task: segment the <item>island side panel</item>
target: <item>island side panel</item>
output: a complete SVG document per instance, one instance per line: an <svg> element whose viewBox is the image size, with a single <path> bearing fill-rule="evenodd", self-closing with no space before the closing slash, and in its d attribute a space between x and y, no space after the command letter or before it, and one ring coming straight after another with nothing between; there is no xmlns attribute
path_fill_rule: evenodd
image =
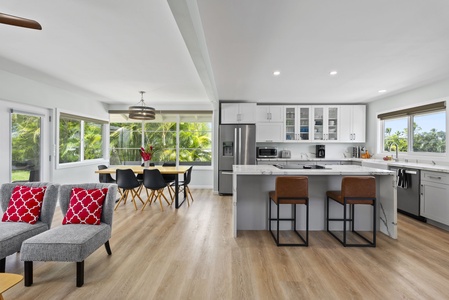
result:
<svg viewBox="0 0 449 300"><path fill-rule="evenodd" d="M234 221L234 237L237 237L237 230L268 230L268 192L275 189L275 178L281 175L234 175L233 213ZM339 190L341 185L341 180L343 176L337 175L309 175L309 193L310 205L309 210L310 216L309 227L311 231L318 230L326 230L326 224L325 215L326 213L326 201L325 192L328 190ZM380 214L386 215L388 220L397 220L395 207L396 205L394 185L394 176L376 176L378 183L378 204L377 215L379 220ZM355 225L358 230L363 230L370 231L372 222L372 211L370 206L359 206L356 208L357 214ZM377 224L377 229L391 237L396 238L397 227L392 224L386 229L381 220ZM331 200L330 205L331 217L341 217L343 213L343 207L339 204ZM297 213L300 220L297 227L300 231L305 229L305 221L303 217L305 212L305 205L297 205ZM285 217L289 217L291 212L289 205L281 205L281 216ZM342 226L341 222L334 222L330 224L331 230L342 230ZM289 222L283 222L280 228L282 230L291 229ZM272 216L275 215L276 206L272 204ZM381 202L383 210L378 209Z"/></svg>
<svg viewBox="0 0 449 300"><path fill-rule="evenodd" d="M390 175L388 176L377 176L377 194L379 210L379 230L383 233L395 239L398 239L397 232L397 184L395 175Z"/></svg>

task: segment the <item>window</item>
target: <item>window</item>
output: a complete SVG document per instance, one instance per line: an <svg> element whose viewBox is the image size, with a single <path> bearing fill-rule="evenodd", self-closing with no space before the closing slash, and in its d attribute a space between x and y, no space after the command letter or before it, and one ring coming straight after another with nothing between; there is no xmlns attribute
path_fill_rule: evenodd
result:
<svg viewBox="0 0 449 300"><path fill-rule="evenodd" d="M397 144L400 152L408 152L408 117L401 117L403 118L389 119L384 121L384 146L383 150L386 152L389 152L391 147L395 152Z"/></svg>
<svg viewBox="0 0 449 300"><path fill-rule="evenodd" d="M180 142L179 149L179 160L181 164L184 162L190 163L191 162L195 162L199 164L206 163L210 164L212 157L212 131L210 122L182 122L180 125L180 131L179 138Z"/></svg>
<svg viewBox="0 0 449 300"><path fill-rule="evenodd" d="M383 131L383 152L395 151L397 146L399 151L411 154L434 153L446 153L446 115L445 102L441 102L432 104L380 115L378 117L382 119Z"/></svg>
<svg viewBox="0 0 449 300"><path fill-rule="evenodd" d="M446 153L446 112L436 112L432 113L417 115L413 116L413 152L421 152Z"/></svg>
<svg viewBox="0 0 449 300"><path fill-rule="evenodd" d="M125 122L119 115L111 114L110 133L110 155L111 159L110 164L136 164L141 162L139 150L141 146L153 146L153 155L151 161L157 164L165 162L180 162L178 164L211 165L212 157L212 116L211 112L204 112L202 113L169 113L157 114L156 120L143 122L129 121Z"/></svg>
<svg viewBox="0 0 449 300"><path fill-rule="evenodd" d="M103 127L106 122L99 120L95 120L67 114L63 113L60 113L59 122L59 164L79 162L90 160L103 158Z"/></svg>

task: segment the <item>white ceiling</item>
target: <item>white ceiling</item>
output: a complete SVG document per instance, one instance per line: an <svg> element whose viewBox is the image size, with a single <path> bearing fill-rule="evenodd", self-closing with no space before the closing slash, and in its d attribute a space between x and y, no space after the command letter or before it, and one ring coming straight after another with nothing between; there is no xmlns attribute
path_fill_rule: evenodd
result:
<svg viewBox="0 0 449 300"><path fill-rule="evenodd" d="M138 91L146 90L145 101L152 106L178 104L209 104L217 99L254 101L272 103L318 103L367 102L412 89L449 76L449 0L383 0L371 1L349 0L278 0L136 0L132 1L106 0L87 1L25 0L2 0L0 4L0 12L34 19L41 23L43 30L39 31L0 24L0 69L38 80L111 104L136 104L140 98ZM328 76L331 70L338 70L338 76ZM274 69L282 72L276 77L272 75ZM382 89L388 90L383 95L377 92Z"/></svg>

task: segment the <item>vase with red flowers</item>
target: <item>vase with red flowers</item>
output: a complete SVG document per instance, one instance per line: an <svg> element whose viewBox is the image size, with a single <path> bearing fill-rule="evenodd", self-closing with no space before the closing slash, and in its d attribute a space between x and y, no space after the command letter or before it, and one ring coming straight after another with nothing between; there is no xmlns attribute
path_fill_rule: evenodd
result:
<svg viewBox="0 0 449 300"><path fill-rule="evenodd" d="M153 151L153 147L150 145L146 146L148 147L141 147L140 150L140 154L142 158L144 161L144 166L147 167L150 165L150 161L152 157Z"/></svg>

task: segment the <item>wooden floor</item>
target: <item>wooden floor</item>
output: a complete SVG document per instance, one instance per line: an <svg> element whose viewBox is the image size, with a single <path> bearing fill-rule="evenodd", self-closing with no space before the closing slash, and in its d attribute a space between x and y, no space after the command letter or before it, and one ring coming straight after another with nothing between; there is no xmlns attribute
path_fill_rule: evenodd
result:
<svg viewBox="0 0 449 300"><path fill-rule="evenodd" d="M3 294L5 299L236 299L449 299L449 233L431 226L403 216L399 217L399 240L392 240L378 233L378 248L344 248L326 232L310 232L310 247L302 248L276 247L268 231L241 231L237 239L232 238L231 223L231 197L221 197L213 194L211 190L192 190L195 200L192 206L183 205L179 210L167 207L162 213L158 205L147 206L144 212L136 211L131 203L119 207L114 216L113 235L110 241L113 254L108 256L104 248L100 248L85 261L85 285L80 288L75 288L75 263L45 262L34 262L34 286L25 287L20 283ZM6 271L23 274L23 265L18 254L7 257ZM59 226L62 218L58 207L53 226Z"/></svg>

